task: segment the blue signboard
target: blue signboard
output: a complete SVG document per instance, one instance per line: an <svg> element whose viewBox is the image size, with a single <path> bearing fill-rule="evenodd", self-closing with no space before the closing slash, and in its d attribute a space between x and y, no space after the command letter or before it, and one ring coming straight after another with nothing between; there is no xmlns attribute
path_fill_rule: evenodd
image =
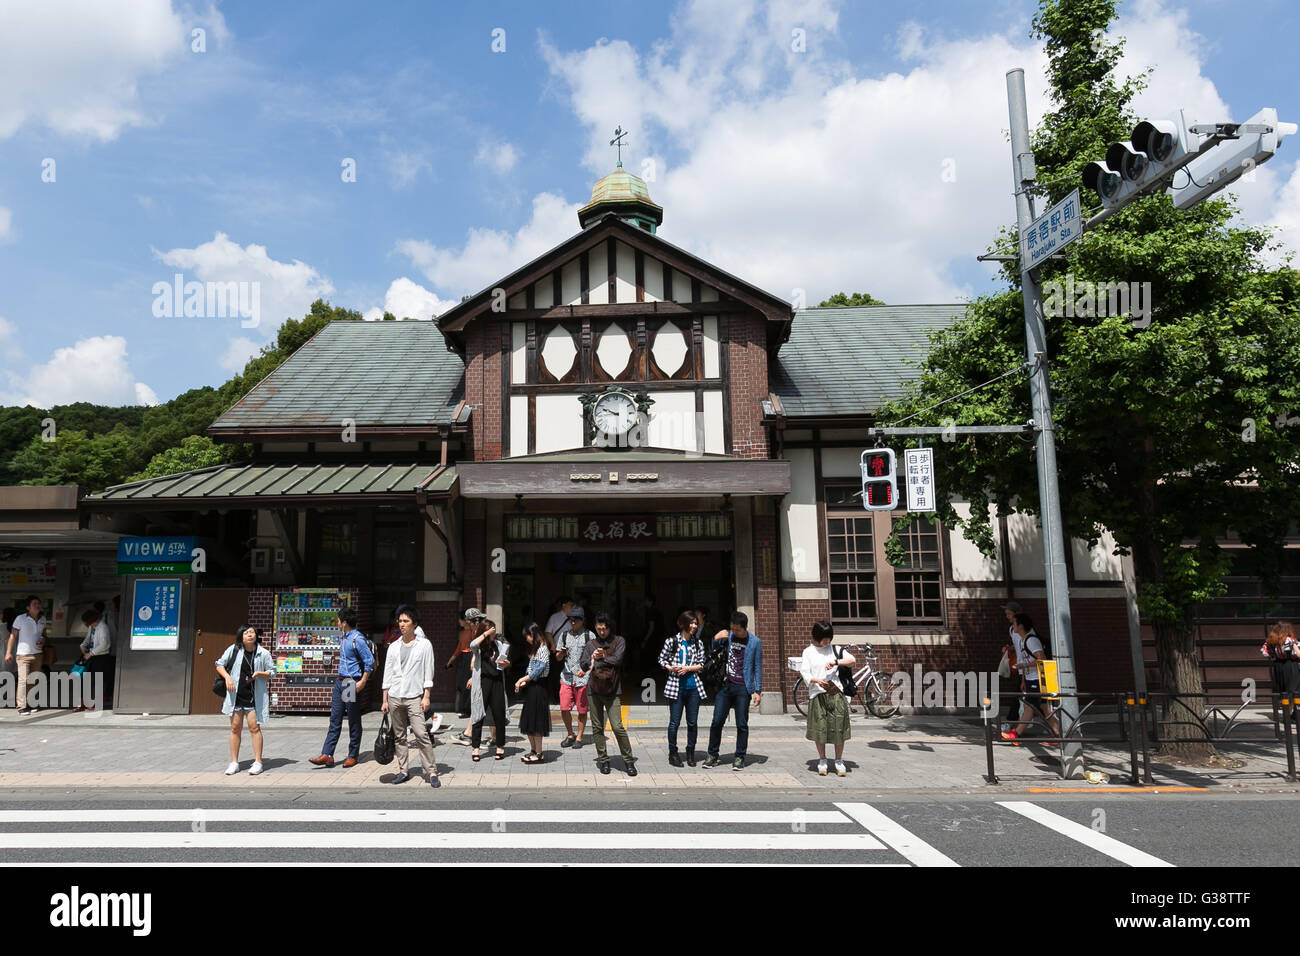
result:
<svg viewBox="0 0 1300 956"><path fill-rule="evenodd" d="M117 563L164 563L189 562L198 540L195 536L169 536L167 537L123 537L118 539Z"/></svg>
<svg viewBox="0 0 1300 956"><path fill-rule="evenodd" d="M1022 263L1026 269L1035 267L1083 235L1080 194L1077 188L1032 222L1020 237Z"/></svg>
<svg viewBox="0 0 1300 956"><path fill-rule="evenodd" d="M181 578L158 578L154 579L137 579L134 583L130 632L130 646L132 650L177 650L179 645L181 602Z"/></svg>

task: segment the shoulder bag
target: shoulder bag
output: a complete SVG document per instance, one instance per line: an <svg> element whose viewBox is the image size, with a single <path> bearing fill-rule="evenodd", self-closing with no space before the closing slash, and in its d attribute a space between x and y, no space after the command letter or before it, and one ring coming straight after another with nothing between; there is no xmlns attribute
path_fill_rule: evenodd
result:
<svg viewBox="0 0 1300 956"><path fill-rule="evenodd" d="M213 694L219 697L223 697L227 694L226 679L218 675L214 679L212 686ZM234 652L231 657L230 664L226 671L231 674L232 680L234 675L231 671L235 664L240 650L234 645L232 645ZM222 658L226 655L223 653Z"/></svg>

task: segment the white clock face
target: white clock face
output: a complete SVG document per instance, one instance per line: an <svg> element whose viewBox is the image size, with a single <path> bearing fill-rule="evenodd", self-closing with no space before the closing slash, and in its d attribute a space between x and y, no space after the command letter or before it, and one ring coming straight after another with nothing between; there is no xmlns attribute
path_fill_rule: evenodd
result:
<svg viewBox="0 0 1300 956"><path fill-rule="evenodd" d="M606 434L619 435L626 433L637 421L637 409L635 403L627 396L618 393L614 393L602 397L595 405L593 420L597 428Z"/></svg>

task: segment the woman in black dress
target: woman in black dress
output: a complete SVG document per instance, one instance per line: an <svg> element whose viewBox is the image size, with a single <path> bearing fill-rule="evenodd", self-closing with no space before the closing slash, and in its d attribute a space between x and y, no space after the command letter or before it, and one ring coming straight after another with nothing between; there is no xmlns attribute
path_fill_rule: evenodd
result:
<svg viewBox="0 0 1300 956"><path fill-rule="evenodd" d="M1270 630L1265 642L1261 647L1261 653L1270 659L1272 666L1272 681L1274 692L1286 699L1296 700L1300 695L1300 646L1297 642L1293 626L1290 622L1277 622ZM1296 720L1300 724L1300 712Z"/></svg>
<svg viewBox="0 0 1300 956"><path fill-rule="evenodd" d="M515 685L516 693L524 692L524 703L520 719L520 729L529 739L531 750L521 758L522 762L532 764L543 762L542 739L550 735L551 727L549 703L546 682L554 649L552 641L536 623L532 623L524 630L524 643L528 660L526 673Z"/></svg>

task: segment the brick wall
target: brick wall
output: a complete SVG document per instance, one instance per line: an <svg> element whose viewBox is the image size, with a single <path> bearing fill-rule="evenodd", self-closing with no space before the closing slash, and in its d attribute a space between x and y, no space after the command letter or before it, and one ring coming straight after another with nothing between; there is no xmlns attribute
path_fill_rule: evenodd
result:
<svg viewBox="0 0 1300 956"><path fill-rule="evenodd" d="M504 407L505 399L502 393L502 331L510 326L484 320L470 323L466 331L466 401L474 407L471 419L471 444L473 460L498 460L502 457L503 437L503 415L509 411Z"/></svg>
<svg viewBox="0 0 1300 956"><path fill-rule="evenodd" d="M743 458L765 459L769 457L767 434L761 423L762 416L761 403L768 396L768 358L766 350L766 330L763 317L755 314L733 314L728 320L727 352L729 380L728 384L731 422L731 455Z"/></svg>

